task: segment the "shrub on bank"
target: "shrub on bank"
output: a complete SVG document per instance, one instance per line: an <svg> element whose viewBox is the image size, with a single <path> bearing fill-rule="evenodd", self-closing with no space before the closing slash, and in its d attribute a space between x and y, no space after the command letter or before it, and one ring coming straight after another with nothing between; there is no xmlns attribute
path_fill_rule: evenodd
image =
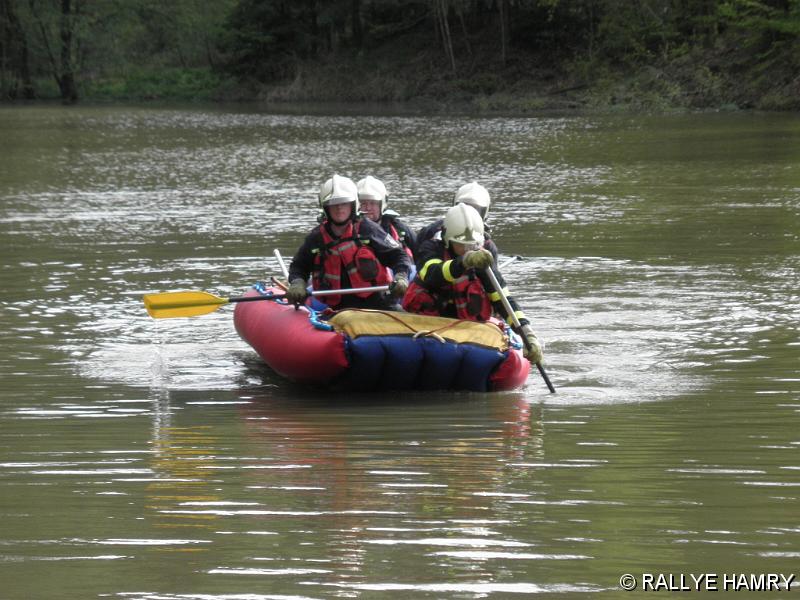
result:
<svg viewBox="0 0 800 600"><path fill-rule="evenodd" d="M86 82L83 91L83 98L93 100L163 100L202 101L213 100L221 96L223 88L230 84L229 80L206 68L183 69L179 68L155 68L151 69L133 69L124 75L99 78Z"/></svg>

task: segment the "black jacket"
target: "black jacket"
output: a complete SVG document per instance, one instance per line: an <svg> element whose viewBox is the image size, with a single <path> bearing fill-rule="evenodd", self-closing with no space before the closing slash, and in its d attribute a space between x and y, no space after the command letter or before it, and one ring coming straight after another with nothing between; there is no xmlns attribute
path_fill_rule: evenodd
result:
<svg viewBox="0 0 800 600"><path fill-rule="evenodd" d="M380 225L387 233L390 231L389 225L393 226L398 234L399 242L403 245L409 248L414 255L416 254L417 244L416 236L409 226L398 218L395 214L385 213L381 216Z"/></svg>
<svg viewBox="0 0 800 600"><path fill-rule="evenodd" d="M365 241L374 252L381 264L392 270L395 275L402 274L408 277L411 267L411 261L400 244L396 241L377 224L367 219L359 219L359 238ZM314 267L315 250L321 251L325 245L320 228L325 226L328 234L334 239L338 239L331 229L330 223L326 220L307 235L303 243L294 256L289 267L289 282L293 281L298 278L308 282ZM385 298L380 294L373 294L366 299L350 294L341 296L342 302L337 308L353 307L372 308L385 308L387 304ZM342 290L351 287L346 271L343 269L341 282Z"/></svg>
<svg viewBox="0 0 800 600"><path fill-rule="evenodd" d="M416 234L416 243L419 248L424 242L435 238L437 233L441 232L443 228L444 219L440 218L432 223L421 228ZM490 230L484 222L484 235L486 240L491 239Z"/></svg>
<svg viewBox="0 0 800 600"><path fill-rule="evenodd" d="M441 240L430 239L424 242L420 243L416 257L417 273L415 279L416 283L423 286L434 295L446 299L451 295L452 284L444 277L443 270L445 262L445 243ZM493 287L491 282L484 272L475 271L475 275L480 281L492 301L493 311L500 316L510 324L509 316L500 298L492 299ZM506 284L504 278L496 266L498 254L496 246L493 241L487 239L483 246L493 254L495 263L492 267L493 272L502 289L506 289ZM462 257L455 257L452 261L449 271L453 278L461 277L468 270L463 266ZM511 295L506 294L512 308L515 312L521 325L527 325L528 321L520 309L518 304ZM456 308L450 302L440 316L456 318Z"/></svg>

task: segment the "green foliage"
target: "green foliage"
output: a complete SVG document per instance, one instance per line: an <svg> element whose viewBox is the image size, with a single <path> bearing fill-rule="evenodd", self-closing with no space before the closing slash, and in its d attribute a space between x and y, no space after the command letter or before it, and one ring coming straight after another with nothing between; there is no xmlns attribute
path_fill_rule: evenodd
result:
<svg viewBox="0 0 800 600"><path fill-rule="evenodd" d="M732 26L757 34L769 33L780 34L793 38L800 37L800 0L788 0L784 8L778 8L757 0L727 0L720 3L718 9L720 17L724 19Z"/></svg>
<svg viewBox="0 0 800 600"><path fill-rule="evenodd" d="M320 15L313 12L315 2L307 0L294 0L267 2L256 0L241 0L235 7L225 22L221 44L228 57L225 66L226 70L241 78L269 81L276 78L291 76L298 59L315 55L317 41L314 35L314 29L320 27ZM328 11L329 19L335 17Z"/></svg>
<svg viewBox="0 0 800 600"><path fill-rule="evenodd" d="M796 96L800 31L800 0L213 0L71 0L0 0L0 97L13 98L33 93L38 97L65 97L70 87L84 97L100 99L204 99L236 95L276 99L393 101L424 98L443 103L462 102L484 110L533 110L537 107L583 103L640 108L718 104L781 107L795 105L783 96Z"/></svg>
<svg viewBox="0 0 800 600"><path fill-rule="evenodd" d="M549 107L547 99L535 96L531 97L526 96L522 97L501 93L484 96L478 96L472 102L472 107L481 112L498 112L511 111L522 114L540 111Z"/></svg>
<svg viewBox="0 0 800 600"><path fill-rule="evenodd" d="M454 82L455 86L459 89L471 94L484 94L489 95L494 93L504 86L502 78L496 73L480 73L465 79L460 79Z"/></svg>
<svg viewBox="0 0 800 600"><path fill-rule="evenodd" d="M139 100L211 100L216 92L224 83L224 78L207 68L184 69L176 68L131 69L125 78L106 77L86 84L84 91L85 97L97 100L112 100L116 99Z"/></svg>
<svg viewBox="0 0 800 600"><path fill-rule="evenodd" d="M140 90L170 90L182 97L205 85L215 85L217 81L195 74L214 67L221 60L217 42L225 16L237 0L169 0L75 0L64 6L59 0L0 0L6 11L0 11L0 25L15 18L18 25L15 30L22 41L15 41L15 45L24 45L28 54L16 53L12 71L20 73L30 70L39 97L49 97L51 90L42 87L42 82L60 80L67 74L73 77L80 91L104 90L104 95L114 90L140 95ZM142 72L165 68L161 83L145 82L141 76ZM169 69L183 69L192 76L177 76ZM129 77L131 82L123 84L118 81ZM70 6L71 12L63 13L65 6ZM69 35L65 43L64 32Z"/></svg>

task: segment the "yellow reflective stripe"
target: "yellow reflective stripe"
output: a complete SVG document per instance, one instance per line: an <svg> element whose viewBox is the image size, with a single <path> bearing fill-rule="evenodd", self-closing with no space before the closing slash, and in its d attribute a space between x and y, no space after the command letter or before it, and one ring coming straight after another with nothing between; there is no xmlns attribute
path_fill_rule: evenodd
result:
<svg viewBox="0 0 800 600"><path fill-rule="evenodd" d="M517 320L521 320L526 318L523 312L519 310L518 310L514 312L514 316L516 316ZM513 320L511 316L510 316L506 318L506 322L510 325L513 325Z"/></svg>
<svg viewBox="0 0 800 600"><path fill-rule="evenodd" d="M491 302L497 302L501 300L501 296L499 292L494 291L488 294L488 296ZM510 292L509 291L507 287L503 287L501 291L507 296L508 296Z"/></svg>
<svg viewBox="0 0 800 600"><path fill-rule="evenodd" d="M446 281L453 283L455 282L455 278L451 275L451 267L454 260L450 260L445 262L442 269L443 275Z"/></svg>
<svg viewBox="0 0 800 600"><path fill-rule="evenodd" d="M424 281L427 274L427 271L430 266L434 264L438 264L444 262L440 259L432 259L427 261L423 267L419 272L420 278Z"/></svg>

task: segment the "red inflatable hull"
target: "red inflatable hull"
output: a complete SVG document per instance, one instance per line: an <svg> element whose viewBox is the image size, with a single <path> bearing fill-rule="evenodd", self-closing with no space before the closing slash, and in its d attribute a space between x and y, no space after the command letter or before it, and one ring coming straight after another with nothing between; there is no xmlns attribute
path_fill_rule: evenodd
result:
<svg viewBox="0 0 800 600"><path fill-rule="evenodd" d="M294 381L321 384L331 383L348 371L352 357L348 351L348 338L342 333L318 329L311 323L308 312L302 308L298 310L282 302L263 300L237 303L234 313L234 325L241 338L254 348L268 366L281 376ZM497 353L499 364L482 384L465 387L461 385L462 381L455 381L454 389L470 389L504 391L516 389L524 385L530 370L530 364L523 356L520 350L510 349L505 355ZM263 295L252 288L245 296ZM280 294L282 290L269 288L265 291Z"/></svg>
<svg viewBox="0 0 800 600"><path fill-rule="evenodd" d="M340 333L318 330L311 324L306 311L273 301L245 302L237 304L234 313L234 324L237 332L244 341L251 345L267 364L280 375L292 380L320 383L331 381L349 367L344 349L346 340ZM249 290L245 296L260 295L254 290ZM281 290L272 290L279 294Z"/></svg>

